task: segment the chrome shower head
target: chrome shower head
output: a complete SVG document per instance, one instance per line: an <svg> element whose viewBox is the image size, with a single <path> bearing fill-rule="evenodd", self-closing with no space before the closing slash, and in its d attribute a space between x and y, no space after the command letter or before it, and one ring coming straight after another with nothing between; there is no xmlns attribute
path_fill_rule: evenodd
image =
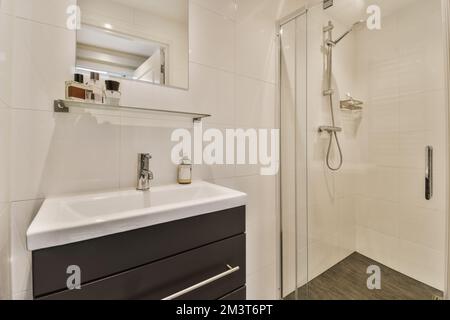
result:
<svg viewBox="0 0 450 320"><path fill-rule="evenodd" d="M354 23L349 30L348 30L341 36L337 39L333 41L332 42L333 45L336 45L355 29L358 26L364 23L365 21L363 20L361 20Z"/></svg>

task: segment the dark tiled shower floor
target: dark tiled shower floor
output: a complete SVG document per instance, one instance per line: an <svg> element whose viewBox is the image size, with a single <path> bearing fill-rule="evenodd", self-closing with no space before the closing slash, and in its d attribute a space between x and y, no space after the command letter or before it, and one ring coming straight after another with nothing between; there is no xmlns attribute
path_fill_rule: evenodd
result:
<svg viewBox="0 0 450 320"><path fill-rule="evenodd" d="M433 300L436 296L442 297L443 293L431 287L387 267L358 253L354 253L303 287L299 289L299 299L302 300ZM369 276L366 272L367 268L372 265L381 267L381 290L369 290L366 283ZM293 293L286 299L291 300L295 298Z"/></svg>

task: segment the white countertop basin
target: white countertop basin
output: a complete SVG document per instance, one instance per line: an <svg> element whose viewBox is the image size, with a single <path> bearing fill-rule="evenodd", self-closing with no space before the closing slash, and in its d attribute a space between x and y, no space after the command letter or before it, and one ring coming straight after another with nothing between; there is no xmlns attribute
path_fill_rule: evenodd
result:
<svg viewBox="0 0 450 320"><path fill-rule="evenodd" d="M195 182L190 185L174 185L155 187L146 192L131 190L93 194L68 196L46 199L27 232L27 239L28 249L32 251L96 238L178 220L209 213L246 205L247 195L243 193L205 182Z"/></svg>

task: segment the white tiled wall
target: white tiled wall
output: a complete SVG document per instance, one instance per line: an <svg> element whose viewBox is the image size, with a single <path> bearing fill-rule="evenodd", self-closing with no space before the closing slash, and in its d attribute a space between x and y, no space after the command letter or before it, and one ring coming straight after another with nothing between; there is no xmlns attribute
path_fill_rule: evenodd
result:
<svg viewBox="0 0 450 320"><path fill-rule="evenodd" d="M10 252L10 232L9 228L10 216L10 203L9 180L10 164L9 157L11 111L10 102L10 89L12 38L11 34L13 29L13 18L11 15L11 7L10 3L4 2L0 2L0 300L11 298L10 262L9 264Z"/></svg>
<svg viewBox="0 0 450 320"><path fill-rule="evenodd" d="M10 272L10 229L9 231L10 219L9 204L3 204L0 210L0 300L9 299L11 290L10 289L11 285Z"/></svg>
<svg viewBox="0 0 450 320"><path fill-rule="evenodd" d="M9 251L10 242L9 231L10 207L9 178L10 166L8 154L9 154L10 126L10 107L1 101L0 102L0 182L0 300L9 298L10 294L10 280ZM0 55L2 51L0 48Z"/></svg>
<svg viewBox="0 0 450 320"><path fill-rule="evenodd" d="M9 106L0 101L0 151L2 155L0 158L0 206L4 204L9 202L9 176L10 162L8 157L10 142L10 133L11 111Z"/></svg>
<svg viewBox="0 0 450 320"><path fill-rule="evenodd" d="M32 299L32 289L31 254L28 252L26 244L26 231L31 223L37 211L42 204L42 200L30 200L26 201L12 202L11 207L11 219L10 224L11 228L10 232L11 240L11 278L12 298L28 299Z"/></svg>
<svg viewBox="0 0 450 320"><path fill-rule="evenodd" d="M17 298L31 298L30 255L25 246L25 232L45 196L63 193L134 187L136 159L137 152L149 152L153 154L152 166L157 184L175 183L175 167L169 160L171 126L179 125L170 119L156 120L135 115L74 113L56 116L52 111L53 99L64 97L64 81L71 78L75 58L75 34L65 29L65 9L74 0L31 0L9 1L3 2L15 17L11 18L15 29L13 48L12 89L10 93L12 110L11 183L12 207L11 211L12 297ZM256 0L190 0L190 90L178 90L141 83L123 81L123 102L127 104L176 110L199 111L214 114L204 125L221 129L239 127L264 127L271 128L275 126L275 19L286 12L284 5L295 6L302 1ZM196 168L196 178L202 178L247 192L250 198L247 226L248 298L268 299L278 297L277 256L277 218L276 177L261 177L256 169L248 166L212 167Z"/></svg>

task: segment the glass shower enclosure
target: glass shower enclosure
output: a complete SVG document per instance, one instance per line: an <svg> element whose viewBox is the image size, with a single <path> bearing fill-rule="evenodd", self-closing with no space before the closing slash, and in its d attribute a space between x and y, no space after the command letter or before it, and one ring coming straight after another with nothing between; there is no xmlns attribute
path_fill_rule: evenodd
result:
<svg viewBox="0 0 450 320"><path fill-rule="evenodd" d="M281 290L283 299L331 300L410 299L426 300L442 298L446 289L446 256L448 189L448 93L447 0L407 0L397 1L335 0L333 6L327 9L321 4L299 10L279 22L279 53L281 153Z"/></svg>

